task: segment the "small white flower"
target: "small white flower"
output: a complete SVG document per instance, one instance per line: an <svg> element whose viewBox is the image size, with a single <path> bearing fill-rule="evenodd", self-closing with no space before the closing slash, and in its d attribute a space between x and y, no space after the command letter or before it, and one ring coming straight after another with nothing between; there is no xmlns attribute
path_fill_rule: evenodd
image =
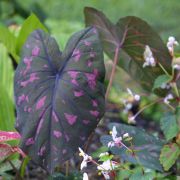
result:
<svg viewBox="0 0 180 180"><path fill-rule="evenodd" d="M89 180L88 175L87 173L83 173L83 180Z"/></svg>
<svg viewBox="0 0 180 180"><path fill-rule="evenodd" d="M111 140L108 144L108 147L114 147L115 145L116 144L112 141Z"/></svg>
<svg viewBox="0 0 180 180"><path fill-rule="evenodd" d="M180 70L180 65L178 64L174 64L173 67L173 69Z"/></svg>
<svg viewBox="0 0 180 180"><path fill-rule="evenodd" d="M136 116L131 116L129 117L128 118L128 123L132 124L136 124L135 117Z"/></svg>
<svg viewBox="0 0 180 180"><path fill-rule="evenodd" d="M108 161L104 161L103 163L98 166L97 167L98 170L100 170L106 180L110 179L110 174L109 176L110 171L111 171L118 167L116 162L115 161L107 160Z"/></svg>
<svg viewBox="0 0 180 180"><path fill-rule="evenodd" d="M127 100L123 99L122 101L124 105L123 113L124 111L124 113L128 113L129 111L132 107L133 106L131 102L130 104Z"/></svg>
<svg viewBox="0 0 180 180"><path fill-rule="evenodd" d="M109 180L110 178L109 173L105 171L100 172L102 173L105 179L105 180Z"/></svg>
<svg viewBox="0 0 180 180"><path fill-rule="evenodd" d="M117 131L115 126L113 126L111 134L113 141L111 141L108 143L108 147L119 146L121 145L122 137L117 137Z"/></svg>
<svg viewBox="0 0 180 180"><path fill-rule="evenodd" d="M164 103L167 104L171 103L168 101L174 98L172 94L168 94L164 99Z"/></svg>
<svg viewBox="0 0 180 180"><path fill-rule="evenodd" d="M103 152L105 153L100 153L99 157L108 156L110 154L107 152Z"/></svg>
<svg viewBox="0 0 180 180"><path fill-rule="evenodd" d="M135 99L133 100L139 101L140 99L140 95L136 94L132 94L134 93L128 88L127 87L127 92Z"/></svg>
<svg viewBox="0 0 180 180"><path fill-rule="evenodd" d="M88 155L79 147L80 154L79 155L83 157L83 161L82 161L80 169L82 170L84 167L87 167L87 163L92 160L92 157Z"/></svg>
<svg viewBox="0 0 180 180"><path fill-rule="evenodd" d="M108 160L106 161L105 161L101 164L98 166L97 167L98 170L103 171L109 171L113 170L117 167L117 163L113 161L109 160Z"/></svg>
<svg viewBox="0 0 180 180"><path fill-rule="evenodd" d="M162 89L169 89L171 86L169 84L165 83L164 82L161 86Z"/></svg>
<svg viewBox="0 0 180 180"><path fill-rule="evenodd" d="M178 45L180 44L176 41L175 37L171 36L168 38L167 47L169 51L169 52L173 53L174 49L175 44L176 45Z"/></svg>
<svg viewBox="0 0 180 180"><path fill-rule="evenodd" d="M153 56L153 54L149 46L147 44L145 47L144 55L144 59L145 61L143 65L143 68L147 66L152 66L153 68L156 64L155 60Z"/></svg>
<svg viewBox="0 0 180 180"><path fill-rule="evenodd" d="M129 136L128 132L127 134L126 132L124 135L123 133L123 138L128 138Z"/></svg>

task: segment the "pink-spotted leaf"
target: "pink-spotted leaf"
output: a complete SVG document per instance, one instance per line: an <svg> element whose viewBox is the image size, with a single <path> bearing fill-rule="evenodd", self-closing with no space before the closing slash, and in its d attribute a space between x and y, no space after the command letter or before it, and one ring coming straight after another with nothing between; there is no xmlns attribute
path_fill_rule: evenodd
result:
<svg viewBox="0 0 180 180"><path fill-rule="evenodd" d="M102 49L96 28L90 27L76 33L71 37L66 46L64 52L60 51L55 40L47 34L40 30L36 30L30 35L23 48L21 62L18 67L15 74L15 95L17 114L16 127L22 136L21 143L22 150L30 156L34 162L40 165L51 173L57 165L64 162L73 156L78 147L83 145L98 123L104 112L104 86L103 84L105 72Z"/></svg>

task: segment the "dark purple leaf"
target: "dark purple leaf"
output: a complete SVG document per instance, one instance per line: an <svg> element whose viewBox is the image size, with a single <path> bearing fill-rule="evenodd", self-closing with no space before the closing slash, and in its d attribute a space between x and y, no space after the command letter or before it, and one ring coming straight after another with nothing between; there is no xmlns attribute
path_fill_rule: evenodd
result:
<svg viewBox="0 0 180 180"><path fill-rule="evenodd" d="M15 78L15 90L17 114L16 128L22 136L21 145L22 150L30 156L34 161L42 166L50 172L52 172L56 166L72 157L77 149L85 143L88 137L96 127L100 119L104 113L104 87L103 83L105 73L102 50L99 38L95 28L88 28L73 35L68 42L66 47L63 53L61 53L55 40L47 34L40 30L34 31L29 37L23 48L22 60L16 71Z"/></svg>
<svg viewBox="0 0 180 180"><path fill-rule="evenodd" d="M116 48L119 48L120 53L118 65L120 66L130 74L132 78L139 82L144 89L151 92L155 80L160 74L164 74L163 70L158 66L151 68L152 67L143 68L144 59L143 54L145 49L145 45L149 45L152 51L156 61L162 64L166 70L170 72L171 64L171 57L169 53L167 48L159 36L146 22L139 18L131 16L120 19L116 25L111 22L103 13L93 8L86 7L84 11L85 15L85 22L87 26L91 25L95 26L98 30L100 34L101 42L102 40L104 50L111 59L115 58L114 57ZM155 91L158 95L160 92Z"/></svg>

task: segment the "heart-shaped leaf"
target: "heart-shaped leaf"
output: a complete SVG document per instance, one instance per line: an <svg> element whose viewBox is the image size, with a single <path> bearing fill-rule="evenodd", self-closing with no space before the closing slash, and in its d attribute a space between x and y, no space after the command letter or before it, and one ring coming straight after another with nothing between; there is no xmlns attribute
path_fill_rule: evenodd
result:
<svg viewBox="0 0 180 180"><path fill-rule="evenodd" d="M104 113L104 86L103 84L105 72L102 49L100 41L96 29L91 27L81 31L73 35L68 42L66 47L63 53L60 52L57 44L54 39L47 34L40 30L34 31L29 37L23 48L22 60L16 71L15 78L15 96L17 112L17 116L16 127L22 136L21 144L22 150L28 154L32 159L50 172L52 172L57 164L62 163L72 157L75 151L86 142L88 137L96 127L100 119Z"/></svg>
<svg viewBox="0 0 180 180"><path fill-rule="evenodd" d="M103 44L104 50L111 59L113 59L115 54L116 49L118 48L120 52L118 64L131 75L132 78L139 82L144 89L148 91L151 91L155 80L158 76L164 73L158 64L156 67L150 68L149 67L143 68L144 60L143 55L145 50L145 46L148 45L150 48L156 61L161 63L168 72L170 72L171 62L171 57L169 53L167 48L159 36L146 22L139 18L131 16L119 19L118 23L116 25L111 22L103 13L93 8L86 7L84 11L85 13L85 21L87 26L94 25L98 30L100 34L101 40ZM157 94L161 94L163 93L157 90L156 91Z"/></svg>
<svg viewBox="0 0 180 180"><path fill-rule="evenodd" d="M160 152L164 143L160 140L153 136L148 134L143 130L139 128L122 124L116 123L110 123L108 126L110 130L111 130L113 126L115 126L117 130L118 134L118 138L120 136L122 137L124 133L129 133L129 135L134 139L132 140L133 146L133 150L135 150L135 156L131 153L126 153L127 149L123 147L112 147L111 150L114 154L118 155L123 159L130 162L137 164L141 163L140 164L148 168L157 170L162 171L163 171L162 167L159 161ZM112 141L112 137L107 135L101 137L101 142L104 143L102 144L107 146L110 141Z"/></svg>

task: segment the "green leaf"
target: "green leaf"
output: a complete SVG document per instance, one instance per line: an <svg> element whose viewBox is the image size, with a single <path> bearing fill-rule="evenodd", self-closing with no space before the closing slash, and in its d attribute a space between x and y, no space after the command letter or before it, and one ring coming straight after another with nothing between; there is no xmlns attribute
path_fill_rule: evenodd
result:
<svg viewBox="0 0 180 180"><path fill-rule="evenodd" d="M109 129L113 129L111 128L115 125L118 133L118 136L123 136L124 133L129 133L130 136L134 138L132 142L134 147L133 150L135 150L136 157L131 153L126 153L127 149L123 147L114 147L110 148L113 154L118 155L124 160L135 164L139 164L139 163L145 167L156 170L163 171L162 167L159 161L160 152L164 143L160 140L153 136L148 134L143 130L139 128L122 124L116 123L110 123L108 126ZM101 141L106 147L109 141L112 141L112 137L107 135L101 137ZM126 146L130 147L130 143L128 142L122 142L127 145Z"/></svg>
<svg viewBox="0 0 180 180"><path fill-rule="evenodd" d="M108 147L104 146L101 147L97 149L93 152L92 152L91 156L94 158L98 158L101 153L106 152L108 151Z"/></svg>
<svg viewBox="0 0 180 180"><path fill-rule="evenodd" d="M13 170L13 169L9 162L7 161L0 164L0 175L5 173L5 172ZM20 160L16 159L12 159L11 162L14 166L15 168L19 169L21 162Z"/></svg>
<svg viewBox="0 0 180 180"><path fill-rule="evenodd" d="M99 161L103 161L104 162L108 160L110 160L115 156L111 155L105 155L101 157L100 157Z"/></svg>
<svg viewBox="0 0 180 180"><path fill-rule="evenodd" d="M143 168L139 168L130 176L129 180L153 180L154 179L156 175L155 172L151 171L153 172L144 172L143 174L142 169Z"/></svg>
<svg viewBox="0 0 180 180"><path fill-rule="evenodd" d="M179 105L176 109L176 113L175 111L176 114L176 117L179 129L180 131L180 107Z"/></svg>
<svg viewBox="0 0 180 180"><path fill-rule="evenodd" d="M160 125L166 139L167 140L169 141L170 140L176 136L179 130L178 127L176 119L176 115L170 112L168 113L167 113L162 117L160 121Z"/></svg>
<svg viewBox="0 0 180 180"><path fill-rule="evenodd" d="M10 131L14 130L14 121L15 117L14 110L14 105L13 84L13 80L14 72L12 64L10 59L9 59L7 50L4 45L0 44L0 57L1 55L0 62L0 130Z"/></svg>
<svg viewBox="0 0 180 180"><path fill-rule="evenodd" d="M4 26L0 26L0 41L6 48L9 53L11 53L11 54L15 59L17 63L19 58L18 55L16 53L16 38L13 33L10 32L8 28Z"/></svg>
<svg viewBox="0 0 180 180"><path fill-rule="evenodd" d="M166 171L168 171L176 161L180 154L180 147L175 143L172 144L164 145L161 151L160 157L160 161Z"/></svg>
<svg viewBox="0 0 180 180"><path fill-rule="evenodd" d="M120 52L118 65L120 66L147 91L151 91L155 80L159 75L164 74L164 73L158 64L156 67L149 67L143 68L144 60L143 55L146 44L150 47L156 62L160 62L165 69L170 73L171 69L171 57L167 48L160 37L151 27L151 26L141 19L136 17L130 16L119 19L116 25L115 25L101 12L93 8L86 7L84 11L85 15L85 22L87 26L92 25L98 29L105 53L112 59L114 59L115 52L118 47ZM155 93L159 95L164 95L163 91L156 91Z"/></svg>
<svg viewBox="0 0 180 180"><path fill-rule="evenodd" d="M37 29L41 29L45 31L45 32L49 32L48 31L46 28L40 21L35 14L32 13L24 22L21 28L19 35L17 39L16 49L19 55L21 49L25 42L27 38L30 34L31 33L35 30Z"/></svg>
<svg viewBox="0 0 180 180"><path fill-rule="evenodd" d="M153 90L152 88L153 91L158 88L161 88L162 85L167 83L173 78L165 74L163 75L161 75L156 78L153 86Z"/></svg>

